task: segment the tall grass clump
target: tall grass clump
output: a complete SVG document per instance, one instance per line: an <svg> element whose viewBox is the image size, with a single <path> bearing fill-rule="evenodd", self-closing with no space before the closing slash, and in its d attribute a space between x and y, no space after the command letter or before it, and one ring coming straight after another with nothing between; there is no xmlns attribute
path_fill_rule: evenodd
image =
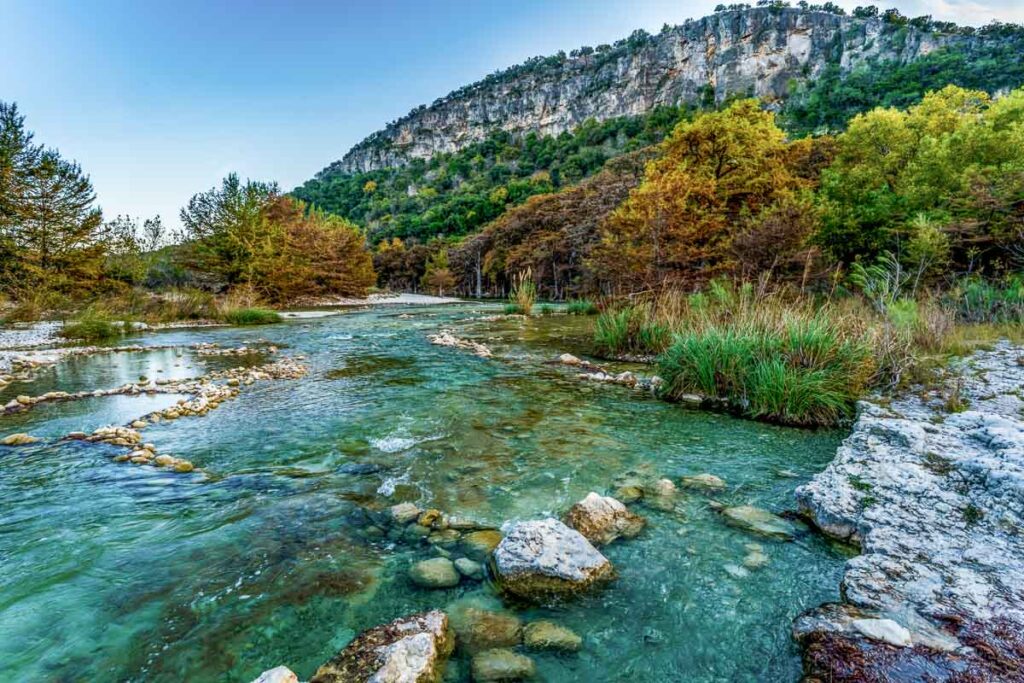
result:
<svg viewBox="0 0 1024 683"><path fill-rule="evenodd" d="M855 402L869 387L876 371L870 340L861 327L833 314L827 307L814 311L810 307L788 306L780 309L742 310L729 321L704 324L708 319L696 319L693 326L682 329L659 359L659 373L665 381L663 392L670 399L693 393L723 399L735 410L756 419L797 426L828 426L852 415Z"/></svg>
<svg viewBox="0 0 1024 683"><path fill-rule="evenodd" d="M655 355L665 349L669 342L671 330L666 321L660 320L652 316L648 305L640 304L603 312L596 318L594 330L594 340L599 354L607 356L637 355L646 356Z"/></svg>
<svg viewBox="0 0 1024 683"><path fill-rule="evenodd" d="M513 284L510 296L510 306L515 306L515 312L528 316L531 315L533 307L537 298L537 291L530 268L517 274L513 279Z"/></svg>
<svg viewBox="0 0 1024 683"><path fill-rule="evenodd" d="M599 311L595 303L588 299L584 299L572 299L567 305L566 310L569 315L596 315Z"/></svg>
<svg viewBox="0 0 1024 683"><path fill-rule="evenodd" d="M72 340L93 343L97 343L113 341L123 335L127 330L127 322L113 319L107 311L98 307L90 306L79 313L75 319L65 324L61 331L61 336Z"/></svg>
<svg viewBox="0 0 1024 683"><path fill-rule="evenodd" d="M253 307L251 308L240 308L223 310L220 315L222 321L232 325L241 326L271 324L281 322L282 318L277 312L267 309Z"/></svg>

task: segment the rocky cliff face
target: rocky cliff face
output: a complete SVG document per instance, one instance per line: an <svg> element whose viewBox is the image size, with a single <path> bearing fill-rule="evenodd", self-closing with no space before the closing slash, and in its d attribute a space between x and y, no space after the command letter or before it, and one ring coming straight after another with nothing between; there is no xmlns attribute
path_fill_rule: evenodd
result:
<svg viewBox="0 0 1024 683"><path fill-rule="evenodd" d="M638 33L608 49L573 57L551 57L498 73L416 110L359 143L331 168L347 172L368 171L459 149L498 129L516 133L534 132L551 136L576 127L590 117L598 120L645 113L657 105L717 101L734 94L756 96L770 102L779 101L804 80L815 78L831 63L846 71L871 58L906 63L961 37L922 32L909 27L898 28L879 19L860 19L828 13L760 8L719 13L666 30L655 36Z"/></svg>

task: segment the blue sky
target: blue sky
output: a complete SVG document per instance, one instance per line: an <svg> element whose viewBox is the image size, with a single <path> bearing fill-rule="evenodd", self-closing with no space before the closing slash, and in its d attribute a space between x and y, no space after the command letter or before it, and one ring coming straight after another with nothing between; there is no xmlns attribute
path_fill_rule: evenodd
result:
<svg viewBox="0 0 1024 683"><path fill-rule="evenodd" d="M39 142L59 148L65 156L78 160L91 176L106 215L162 216L168 225L178 225L177 212L193 193L208 189L230 170L255 179L277 180L286 191L305 180L383 124L462 85L531 56L613 41L640 27L651 31L709 13L718 0L479 0L265 2L48 0L0 0L0 100L17 102ZM1015 0L911 2L884 3L912 16L928 13L937 18L978 25L993 19L1024 22L1024 2ZM847 8L869 3L838 1Z"/></svg>

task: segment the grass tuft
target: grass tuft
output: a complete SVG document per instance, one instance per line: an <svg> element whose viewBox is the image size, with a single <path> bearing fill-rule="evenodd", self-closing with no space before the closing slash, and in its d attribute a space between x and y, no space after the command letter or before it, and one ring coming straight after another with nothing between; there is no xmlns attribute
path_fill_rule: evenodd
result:
<svg viewBox="0 0 1024 683"><path fill-rule="evenodd" d="M282 318L276 311L253 307L247 308L230 309L222 311L220 315L222 321L232 325L242 326L270 324L281 322Z"/></svg>

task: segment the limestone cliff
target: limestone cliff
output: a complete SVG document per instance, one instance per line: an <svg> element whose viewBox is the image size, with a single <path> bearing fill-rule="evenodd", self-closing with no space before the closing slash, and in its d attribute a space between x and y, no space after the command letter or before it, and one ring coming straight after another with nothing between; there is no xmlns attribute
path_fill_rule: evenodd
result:
<svg viewBox="0 0 1024 683"><path fill-rule="evenodd" d="M879 18L862 19L815 11L759 8L719 13L664 30L655 36L640 31L612 46L537 59L490 76L417 109L356 145L330 170L346 172L367 171L455 150L482 139L492 130L555 135L575 127L589 118L603 119L644 113L658 105L718 101L735 94L756 96L777 103L803 81L812 79L833 63L846 71L872 58L905 64L950 42L970 40L962 36L920 31L908 26L897 27Z"/></svg>

